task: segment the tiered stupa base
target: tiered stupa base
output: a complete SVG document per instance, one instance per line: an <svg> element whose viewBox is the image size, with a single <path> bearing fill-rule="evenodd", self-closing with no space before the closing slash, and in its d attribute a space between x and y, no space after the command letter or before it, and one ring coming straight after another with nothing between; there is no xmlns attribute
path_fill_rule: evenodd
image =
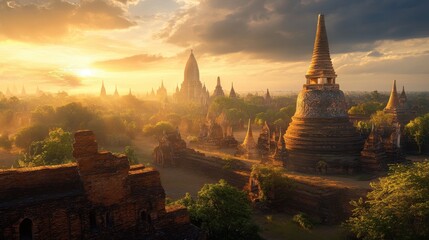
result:
<svg viewBox="0 0 429 240"><path fill-rule="evenodd" d="M293 117L293 120L289 127L285 136L288 155L286 166L287 169L303 172L308 172L312 173L320 171L319 167L327 165L327 173L354 173L359 167L360 152L363 145L362 140L355 130L353 126L346 117L342 118L303 118Z"/></svg>

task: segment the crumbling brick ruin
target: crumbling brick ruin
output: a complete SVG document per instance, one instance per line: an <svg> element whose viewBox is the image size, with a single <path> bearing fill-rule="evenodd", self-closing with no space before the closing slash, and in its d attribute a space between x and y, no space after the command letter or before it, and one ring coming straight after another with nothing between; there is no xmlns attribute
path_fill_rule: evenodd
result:
<svg viewBox="0 0 429 240"><path fill-rule="evenodd" d="M165 206L165 193L160 181L159 172L151 168L140 165L130 166L126 156L116 156L109 152L98 152L98 146L94 134L90 131L79 131L75 133L74 155L76 163L63 165L4 170L0 171L0 239L199 239L203 238L198 228L190 224L189 216L187 210L180 206Z"/></svg>

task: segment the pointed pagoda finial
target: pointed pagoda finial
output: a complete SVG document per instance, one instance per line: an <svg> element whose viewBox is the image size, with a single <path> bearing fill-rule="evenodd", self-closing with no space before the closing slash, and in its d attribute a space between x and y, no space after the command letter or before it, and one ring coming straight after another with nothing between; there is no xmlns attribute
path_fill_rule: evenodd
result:
<svg viewBox="0 0 429 240"><path fill-rule="evenodd" d="M385 108L385 110L393 110L397 109L397 108L399 104L399 100L397 92L396 84L396 80L394 80L391 92L388 103L387 104Z"/></svg>
<svg viewBox="0 0 429 240"><path fill-rule="evenodd" d="M102 84L100 92L100 96L103 97L107 96L106 95L106 90L104 84L104 80L102 80Z"/></svg>
<svg viewBox="0 0 429 240"><path fill-rule="evenodd" d="M236 98L237 97L236 93L234 89L233 82L231 85L231 88L229 96L231 98Z"/></svg>
<svg viewBox="0 0 429 240"><path fill-rule="evenodd" d="M402 91L400 95L400 101L401 99L404 103L404 100L406 103L407 99L407 96L406 95L404 86L403 85Z"/></svg>
<svg viewBox="0 0 429 240"><path fill-rule="evenodd" d="M217 78L217 86L221 86L220 79L219 75Z"/></svg>
<svg viewBox="0 0 429 240"><path fill-rule="evenodd" d="M249 117L248 124L248 128L246 136L246 139L248 135L249 136L253 137L253 134L251 124L251 120Z"/></svg>
<svg viewBox="0 0 429 240"><path fill-rule="evenodd" d="M310 80L310 83L315 83L320 78L327 79L328 83L334 83L333 78L334 80L337 76L333 67L330 55L328 39L326 31L325 23L323 14L319 14L313 52L311 63L306 74L306 78Z"/></svg>

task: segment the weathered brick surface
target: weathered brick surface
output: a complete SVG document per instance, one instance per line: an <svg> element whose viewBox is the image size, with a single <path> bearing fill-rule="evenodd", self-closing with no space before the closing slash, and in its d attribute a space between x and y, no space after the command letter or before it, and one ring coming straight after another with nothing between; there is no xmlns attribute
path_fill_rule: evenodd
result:
<svg viewBox="0 0 429 240"><path fill-rule="evenodd" d="M126 156L114 156L109 152L98 152L97 145L94 134L90 131L80 131L75 134L74 155L77 163L56 166L6 170L0 171L0 239L20 239L20 229L24 219L30 219L32 224L31 229L31 235L33 239L185 239L203 239L204 237L197 228L190 224L187 210L182 208L165 210L165 193L160 181L159 173L154 169L139 165L130 167Z"/></svg>

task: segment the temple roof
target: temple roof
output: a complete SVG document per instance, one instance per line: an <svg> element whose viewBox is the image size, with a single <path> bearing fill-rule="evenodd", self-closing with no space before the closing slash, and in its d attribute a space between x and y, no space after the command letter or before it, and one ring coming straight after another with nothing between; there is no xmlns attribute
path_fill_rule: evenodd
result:
<svg viewBox="0 0 429 240"><path fill-rule="evenodd" d="M326 31L325 23L323 14L319 14L313 52L311 63L307 71L306 76L308 78L334 78L337 76L333 67L330 55L328 39Z"/></svg>
<svg viewBox="0 0 429 240"><path fill-rule="evenodd" d="M393 110L398 108L399 104L399 100L396 87L396 80L394 80L393 83L393 85L389 99L389 100L385 108L385 110Z"/></svg>

